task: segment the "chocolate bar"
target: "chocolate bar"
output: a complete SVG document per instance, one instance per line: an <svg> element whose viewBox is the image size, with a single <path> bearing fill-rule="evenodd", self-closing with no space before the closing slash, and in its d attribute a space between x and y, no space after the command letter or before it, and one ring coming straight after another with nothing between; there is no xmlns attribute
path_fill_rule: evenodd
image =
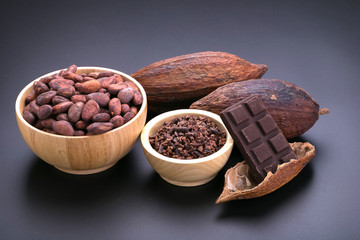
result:
<svg viewBox="0 0 360 240"><path fill-rule="evenodd" d="M257 182L261 182L266 176L269 171L275 173L278 165L290 161L290 159L296 159L295 154L288 142L268 111L259 96L253 95L238 102L222 111L220 116L226 127L244 158L253 176Z"/></svg>

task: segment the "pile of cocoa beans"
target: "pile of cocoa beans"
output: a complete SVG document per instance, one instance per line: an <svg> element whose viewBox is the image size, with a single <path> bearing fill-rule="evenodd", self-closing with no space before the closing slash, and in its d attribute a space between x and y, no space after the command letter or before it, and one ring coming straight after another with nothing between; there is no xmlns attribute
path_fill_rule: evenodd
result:
<svg viewBox="0 0 360 240"><path fill-rule="evenodd" d="M138 88L133 82L125 80L119 75L109 71L101 72L91 72L87 74L77 74L77 65L71 65L70 67L50 76L44 77L33 83L33 88L29 95L26 96L25 101L26 105L23 112L23 116L26 121L37 128L50 133L54 133L69 136L79 136L100 134L121 126L131 120L137 113L143 102L143 97Z"/></svg>

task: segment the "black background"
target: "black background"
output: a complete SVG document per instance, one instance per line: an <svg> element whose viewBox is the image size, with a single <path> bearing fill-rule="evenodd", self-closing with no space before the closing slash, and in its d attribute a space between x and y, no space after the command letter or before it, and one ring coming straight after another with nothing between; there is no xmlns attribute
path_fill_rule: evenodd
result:
<svg viewBox="0 0 360 240"><path fill-rule="evenodd" d="M0 43L1 156L0 171L0 239L275 239L360 239L360 218L359 189L360 178L359 139L359 78L360 7L355 1L123 1L2 1L0 9L1 30ZM48 165L35 156L23 141L16 124L14 106L17 95L29 82L46 73L72 65L109 67L129 74L155 61L179 55L208 50L229 52L255 63L267 64L269 69L263 78L277 78L295 83L309 92L321 106L329 108L332 113L321 117L314 127L297 140L308 141L316 146L317 155L296 178L279 190L262 198L215 205L214 202L222 190L224 172L242 158L236 149L226 166L212 182L199 187L187 188L175 187L163 181L152 169L145 159L139 140L131 152L110 170L94 175L76 176L63 173Z"/></svg>

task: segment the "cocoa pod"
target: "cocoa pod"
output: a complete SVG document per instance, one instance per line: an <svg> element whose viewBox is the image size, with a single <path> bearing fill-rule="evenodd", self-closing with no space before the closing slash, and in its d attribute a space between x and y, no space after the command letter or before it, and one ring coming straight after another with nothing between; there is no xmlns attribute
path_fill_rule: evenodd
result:
<svg viewBox="0 0 360 240"><path fill-rule="evenodd" d="M47 104L51 102L53 97L57 94L56 91L49 91L45 92L37 96L36 101L37 104L41 106L42 105Z"/></svg>
<svg viewBox="0 0 360 240"><path fill-rule="evenodd" d="M77 102L70 107L68 111L68 117L69 121L74 123L80 120L81 116L82 110L85 104L82 102Z"/></svg>
<svg viewBox="0 0 360 240"><path fill-rule="evenodd" d="M253 79L250 80L228 84L217 89L208 95L193 103L189 108L206 110L218 114L223 110L240 100L251 95L258 95L264 103L277 124L287 139L290 139L298 136L304 133L313 126L318 119L319 115L319 105L305 90L291 83L276 79Z"/></svg>
<svg viewBox="0 0 360 240"><path fill-rule="evenodd" d="M53 105L56 105L63 102L67 102L70 100L66 98L65 97L56 95L56 96L53 97L52 102Z"/></svg>
<svg viewBox="0 0 360 240"><path fill-rule="evenodd" d="M119 99L121 103L128 104L132 99L134 95L135 91L133 88L129 87L128 87L126 88L125 88L119 91L119 92L117 96Z"/></svg>
<svg viewBox="0 0 360 240"><path fill-rule="evenodd" d="M52 109L54 108L50 105L46 104L41 106L38 108L37 114L38 118L42 120L42 119L46 119L47 118L52 114Z"/></svg>
<svg viewBox="0 0 360 240"><path fill-rule="evenodd" d="M107 94L98 92L94 92L96 93L91 93L87 95L86 94L86 98L89 102L89 100L93 100L97 102L99 106L104 107L108 106L109 102L110 102L110 98Z"/></svg>
<svg viewBox="0 0 360 240"><path fill-rule="evenodd" d="M36 93L36 94L40 95L39 94L49 91L49 87L44 83L40 81L35 81L33 85L33 88Z"/></svg>
<svg viewBox="0 0 360 240"><path fill-rule="evenodd" d="M89 134L91 135L100 134L108 131L112 129L113 129L113 124L109 122L96 122L91 124L86 128Z"/></svg>
<svg viewBox="0 0 360 240"><path fill-rule="evenodd" d="M252 79L261 78L267 70L267 65L255 64L246 61L232 54L221 52L209 52L203 52L195 53L179 56L156 62L133 73L131 76L141 83L147 94L150 111L156 111L152 108L158 106L158 112L165 111L160 108L176 109L174 108L188 107L190 103L208 94L217 88L228 83Z"/></svg>
<svg viewBox="0 0 360 240"><path fill-rule="evenodd" d="M121 103L119 99L117 98L112 98L109 103L109 110L111 115L113 116L120 115L121 113Z"/></svg>
<svg viewBox="0 0 360 240"><path fill-rule="evenodd" d="M97 102L93 100L89 100L84 106L82 111L81 118L85 121L89 121L95 114L99 113L100 108Z"/></svg>
<svg viewBox="0 0 360 240"><path fill-rule="evenodd" d="M109 114L107 113L97 113L99 114L95 114L92 118L92 121L95 122L108 122L110 119L111 118Z"/></svg>
<svg viewBox="0 0 360 240"><path fill-rule="evenodd" d="M99 81L97 80L91 80L81 83L76 83L75 86L81 93L86 93L86 94L95 92L99 90L101 86Z"/></svg>
<svg viewBox="0 0 360 240"><path fill-rule="evenodd" d="M57 93L59 95L69 99L75 94L75 88L73 86L69 85L65 85L58 88Z"/></svg>
<svg viewBox="0 0 360 240"><path fill-rule="evenodd" d="M63 102L58 104L54 106L53 107L53 114L56 115L60 113L64 113L64 112L68 111L68 110L74 103L70 101L66 101L68 102Z"/></svg>
<svg viewBox="0 0 360 240"><path fill-rule="evenodd" d="M69 136L73 136L74 134L74 130L72 126L69 122L61 120L62 121L57 121L53 123L52 128L57 134L59 134Z"/></svg>
<svg viewBox="0 0 360 240"><path fill-rule="evenodd" d="M122 126L124 124L124 120L122 116L118 115L110 119L110 121L113 125L115 129L116 128Z"/></svg>

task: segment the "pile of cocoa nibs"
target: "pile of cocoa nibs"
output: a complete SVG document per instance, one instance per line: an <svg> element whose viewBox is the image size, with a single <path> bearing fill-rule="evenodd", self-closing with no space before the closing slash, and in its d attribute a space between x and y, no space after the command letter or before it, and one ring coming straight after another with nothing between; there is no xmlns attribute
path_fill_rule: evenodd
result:
<svg viewBox="0 0 360 240"><path fill-rule="evenodd" d="M226 133L218 128L216 124L206 117L198 116L192 116L188 115L183 117L172 119L174 120L165 122L162 126L154 135L149 137L150 144L156 151L165 156L173 158L184 159L195 159L204 157L212 154L219 150L226 142Z"/></svg>
<svg viewBox="0 0 360 240"><path fill-rule="evenodd" d="M71 65L70 67L50 76L43 77L38 81L34 81L32 91L25 98L25 107L23 112L23 116L26 121L37 128L47 132L57 134L69 136L79 136L100 134L121 126L131 120L138 112L143 102L143 97L138 88L134 83L123 78L118 74L108 71L99 72L95 71L87 74L77 74L77 65Z"/></svg>

